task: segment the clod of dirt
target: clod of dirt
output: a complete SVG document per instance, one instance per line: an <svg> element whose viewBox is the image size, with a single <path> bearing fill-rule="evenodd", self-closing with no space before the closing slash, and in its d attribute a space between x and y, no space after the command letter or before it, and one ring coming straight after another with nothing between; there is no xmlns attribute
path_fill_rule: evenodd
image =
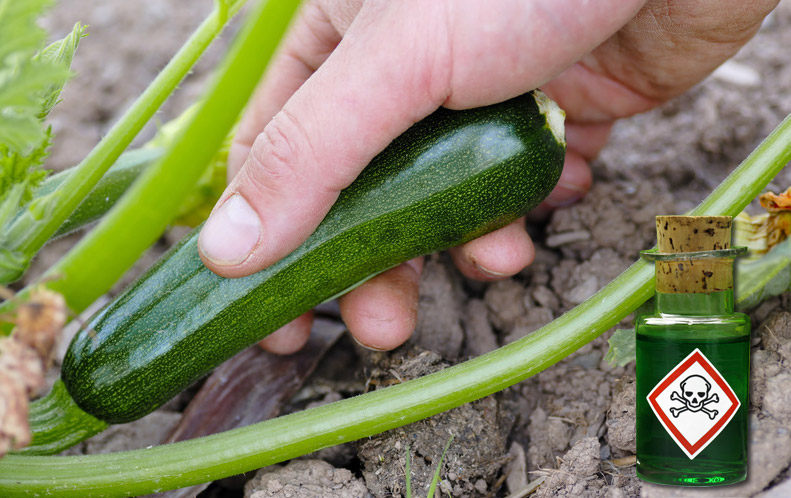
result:
<svg viewBox="0 0 791 498"><path fill-rule="evenodd" d="M598 439L594 437L588 437L580 440L562 457L562 463L560 469L549 473L548 477L535 493L535 498L546 498L606 496L606 484L603 479L597 477L600 465L600 447Z"/></svg>
<svg viewBox="0 0 791 498"><path fill-rule="evenodd" d="M410 343L425 349L433 351L448 359L455 359L460 356L465 336L461 323L462 305L464 301L464 297L460 291L459 279L452 268L437 255L426 259L421 278L418 317L416 328Z"/></svg>
<svg viewBox="0 0 791 498"><path fill-rule="evenodd" d="M351 471L347 469L337 469L323 460L294 460L285 466L275 465L261 469L256 474L244 487L244 498L290 497L295 498L362 498L370 496L366 487L362 480L354 477Z"/></svg>
<svg viewBox="0 0 791 498"><path fill-rule="evenodd" d="M509 332L513 329L516 324L518 319L524 315L527 311L525 303L526 291L523 285L512 279L503 280L495 282L489 285L484 296L484 300L489 310L489 319L494 326L499 330Z"/></svg>
<svg viewBox="0 0 791 498"><path fill-rule="evenodd" d="M656 235L653 220L656 215L677 213L678 208L666 185L660 182L641 182L635 185L611 183L597 183L580 203L555 212L547 229L548 240L561 250L566 259L589 260L597 250L608 248L630 261L634 260L641 250L649 248L655 243ZM584 238L581 234L587 234Z"/></svg>
<svg viewBox="0 0 791 498"><path fill-rule="evenodd" d="M608 411L606 424L608 441L616 457L636 453L635 429L636 417L636 393L635 380L632 376L617 380L613 388L612 402Z"/></svg>
<svg viewBox="0 0 791 498"><path fill-rule="evenodd" d="M560 255L556 251L549 249L543 245L535 245L535 257L533 263L522 271L519 275L530 281L531 285L535 286L548 285L551 279L551 271L561 260ZM551 305L536 298L537 303L543 306L553 308Z"/></svg>
<svg viewBox="0 0 791 498"><path fill-rule="evenodd" d="M580 356L570 358L538 375L538 380L541 397L538 407L531 414L527 430L530 442L527 454L530 469L555 467L556 457L563 453L571 445L586 437L600 437L604 432L605 414L610 405L610 392L611 382L610 375L595 368L584 368L568 365ZM599 354L598 350L590 350Z"/></svg>
<svg viewBox="0 0 791 498"><path fill-rule="evenodd" d="M757 332L764 350L778 353L787 361L791 361L791 312L783 311L777 311L769 316L761 325Z"/></svg>
<svg viewBox="0 0 791 498"><path fill-rule="evenodd" d="M359 443L358 455L363 464L363 475L370 492L377 497L405 496L405 463L407 447L410 453L413 496L425 496L445 445L453 435L453 439L445 456L440 473L442 492L454 496L482 496L493 482L505 461L506 441L513 422L511 414L494 397L490 396L419 422L378 435ZM439 356L430 351L406 358L392 355L378 366L379 376L387 377L376 381L377 385L386 385L392 380L406 380L427 374L445 367Z"/></svg>
<svg viewBox="0 0 791 498"><path fill-rule="evenodd" d="M535 493L535 498L622 498L638 496L640 487L633 468L621 470L610 467L603 473L600 456L601 448L597 437L586 437L575 443L569 451L558 460L562 462L559 469L547 471L548 476Z"/></svg>
<svg viewBox="0 0 791 498"><path fill-rule="evenodd" d="M486 305L482 300L476 299L470 299L466 304L462 317L462 322L465 334L465 354L468 356L478 356L490 352L498 347L497 338L491 325L487 317L488 311Z"/></svg>
<svg viewBox="0 0 791 498"><path fill-rule="evenodd" d="M791 313L784 311L771 314L757 329L756 334L760 339L763 349L754 350L751 359L751 385L750 402L754 408L766 410L765 398L769 389L768 384L770 380L789 371L788 363L791 359Z"/></svg>
<svg viewBox="0 0 791 498"><path fill-rule="evenodd" d="M517 442L513 442L509 450L508 455L509 461L505 468L506 481L506 485L510 494L515 494L527 488L529 484L527 476L527 463L524 447Z"/></svg>
<svg viewBox="0 0 791 498"><path fill-rule="evenodd" d="M637 253L629 258L620 255L613 249L606 248L596 250L589 259L579 263L572 260L565 260L552 270L552 288L563 299L563 303L566 308L570 308L582 302L591 296L602 287L619 275L634 260Z"/></svg>
<svg viewBox="0 0 791 498"><path fill-rule="evenodd" d="M484 300L489 311L488 316L492 325L502 333L501 344L507 344L526 336L554 319L554 310L541 304L557 306L558 300L554 293L544 285L539 284L527 288L516 280L509 279L492 283L487 289L484 295ZM538 295L538 300L534 301L530 294Z"/></svg>
<svg viewBox="0 0 791 498"><path fill-rule="evenodd" d="M787 479L776 486L764 492L758 494L753 498L786 498L791 496L791 479Z"/></svg>

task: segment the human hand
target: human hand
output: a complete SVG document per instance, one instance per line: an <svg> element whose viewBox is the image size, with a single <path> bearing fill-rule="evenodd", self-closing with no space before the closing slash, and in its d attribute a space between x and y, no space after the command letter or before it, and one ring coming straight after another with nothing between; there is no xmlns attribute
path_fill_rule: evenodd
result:
<svg viewBox="0 0 791 498"><path fill-rule="evenodd" d="M222 276L239 277L261 270L295 249L318 225L339 194L391 140L440 106L456 109L475 107L505 100L540 86L566 110L567 158L559 184L539 209L543 211L575 201L587 191L592 180L588 163L604 145L614 120L650 109L690 88L738 50L753 35L777 1L693 0L674 2L655 0L603 0L596 2L557 0L478 2L471 0L401 1L315 0L303 7L242 121L229 157L229 185L202 231L199 246L206 266ZM341 312L351 333L361 344L377 349L391 349L403 343L415 328L421 260L416 259L381 274L340 298ZM513 275L533 261L534 249L521 220L450 251L455 263L466 276L489 281ZM312 317L307 313L261 342L268 350L284 354L298 350L308 338Z"/></svg>

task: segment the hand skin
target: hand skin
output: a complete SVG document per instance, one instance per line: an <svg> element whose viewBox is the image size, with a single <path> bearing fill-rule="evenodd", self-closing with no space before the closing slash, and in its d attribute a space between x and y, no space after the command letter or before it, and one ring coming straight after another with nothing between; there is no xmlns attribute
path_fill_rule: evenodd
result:
<svg viewBox="0 0 791 498"><path fill-rule="evenodd" d="M590 188L592 177L588 164L605 144L614 121L655 107L695 85L748 41L779 0L596 0L499 0L495 3L472 0L314 0L303 7L244 116L228 159L229 184L200 235L199 246L204 263L214 272L225 277L242 277L268 266L293 250L316 228L343 188L350 184L369 161L395 137L441 106L458 110L500 102L541 86L567 113L567 157L559 184L537 211L543 212L575 202ZM371 349L393 349L408 339L416 323L419 279L423 261L419 258L382 273L341 298L339 307L354 339ZM508 226L449 251L458 268L468 277L489 281L514 275L534 260L534 249L522 219ZM262 341L263 348L286 355L301 348L309 334L312 317L307 313Z"/></svg>

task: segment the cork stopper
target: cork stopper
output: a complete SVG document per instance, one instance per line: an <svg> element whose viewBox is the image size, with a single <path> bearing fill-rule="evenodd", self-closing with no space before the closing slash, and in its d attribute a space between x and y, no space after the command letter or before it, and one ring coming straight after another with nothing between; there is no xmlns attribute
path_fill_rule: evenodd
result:
<svg viewBox="0 0 791 498"><path fill-rule="evenodd" d="M730 248L732 218L720 216L656 216L658 248L659 253L681 253L718 250ZM729 258L689 259L681 261L656 261L656 290L665 293L711 293L733 288L733 260Z"/></svg>

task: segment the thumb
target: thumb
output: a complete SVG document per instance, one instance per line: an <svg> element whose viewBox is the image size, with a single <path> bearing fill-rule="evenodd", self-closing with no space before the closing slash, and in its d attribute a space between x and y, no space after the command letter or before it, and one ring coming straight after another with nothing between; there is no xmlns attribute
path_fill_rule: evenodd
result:
<svg viewBox="0 0 791 498"><path fill-rule="evenodd" d="M204 262L216 273L229 277L245 276L268 266L292 251L315 230L343 189L351 183L370 160L392 140L415 122L430 114L445 100L448 77L436 63L437 50L419 50L420 45L437 47L439 42L425 39L436 34L416 31L414 23L399 23L398 2L373 2L363 7L337 48L317 71L296 91L255 140L243 167L229 185L202 230L199 246ZM434 6L416 2L412 8L431 10Z"/></svg>
<svg viewBox="0 0 791 498"><path fill-rule="evenodd" d="M545 82L611 35L636 12L643 0L590 2L548 0L526 3L520 0L498 3L498 10L480 2L403 0L398 2L366 1L335 50L284 105L255 140L245 164L228 187L202 231L198 244L205 264L216 273L228 277L245 276L266 267L292 251L313 232L344 188L348 186L372 158L407 128L444 104L457 109L489 104L521 94ZM561 39L563 43L552 43L538 51L533 40ZM591 19L592 27L576 30L579 19ZM290 51L300 57L299 46Z"/></svg>

